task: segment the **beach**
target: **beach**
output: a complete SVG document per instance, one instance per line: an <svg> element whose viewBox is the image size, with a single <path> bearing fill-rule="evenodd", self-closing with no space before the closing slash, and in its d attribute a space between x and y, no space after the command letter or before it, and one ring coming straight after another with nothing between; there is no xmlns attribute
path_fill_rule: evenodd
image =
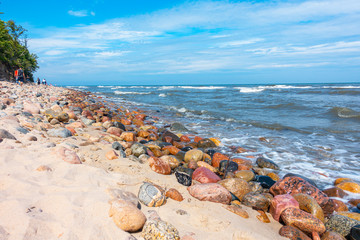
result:
<svg viewBox="0 0 360 240"><path fill-rule="evenodd" d="M325 220L319 221L310 216L306 226L280 223L273 218L275 213L269 213L269 208L278 209L273 196L289 195L282 186L274 186L284 180L298 179L289 177L281 179L273 162L258 155L249 149L234 146L234 152L247 152L240 160L228 161L227 155L211 149L220 149L222 145L221 138L203 138L195 133L190 133L180 124L168 123L164 124L155 116L148 115L136 106L125 106L109 101L94 93L59 87L27 84L22 86L3 81L0 85L2 109L0 113L0 198L0 239L182 239L186 240L219 239L245 240L260 239L288 239L279 235L279 231L284 225L295 226L314 239L325 232L338 232L336 222L326 226ZM330 220L333 212L348 212L349 199L336 196L337 206L325 193L322 200L312 196L323 210L326 218ZM244 194L231 194L226 182L240 178L246 185L256 177L257 186L263 184L257 193L253 187ZM354 199L359 199L360 187L354 180L337 181L338 186ZM155 230L145 232L160 222L165 226L169 238L150 236ZM350 215L346 215L346 221L353 221L345 236L349 234L351 228L360 223L355 206ZM203 192L199 197L197 186L216 186L225 194L211 195L215 189ZM176 172L183 177L188 173L186 169L193 169L192 184L181 184ZM254 172L248 181L236 176L239 171ZM246 200L245 194L254 193L254 199L260 199L266 202ZM321 196L322 192L310 184L313 194ZM153 204L141 199L144 194L152 198ZM144 183L148 184L153 191L143 192ZM232 171L229 166L234 162L236 170ZM257 176L267 176L263 183ZM131 219L136 223L144 221L139 227L135 226ZM215 161L216 151L219 157L217 167ZM269 187L264 187L269 180L273 181ZM300 205L291 205L298 210ZM292 223L299 220L290 218ZM184 147L191 147L185 152ZM261 169L269 169L261 173Z"/></svg>

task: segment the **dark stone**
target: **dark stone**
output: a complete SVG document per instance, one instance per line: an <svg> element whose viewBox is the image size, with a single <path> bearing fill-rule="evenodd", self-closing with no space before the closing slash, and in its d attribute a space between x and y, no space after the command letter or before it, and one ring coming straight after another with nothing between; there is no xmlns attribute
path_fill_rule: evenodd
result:
<svg viewBox="0 0 360 240"><path fill-rule="evenodd" d="M21 115L28 117L32 117L34 115L29 112L22 112Z"/></svg>
<svg viewBox="0 0 360 240"><path fill-rule="evenodd" d="M207 138L203 139L201 139L198 143L198 148L204 148L204 149L216 147L216 144L211 140Z"/></svg>
<svg viewBox="0 0 360 240"><path fill-rule="evenodd" d="M209 149L205 152L212 158L213 156L217 151L213 149Z"/></svg>
<svg viewBox="0 0 360 240"><path fill-rule="evenodd" d="M157 140L154 144L158 145L161 149L162 148L166 146L170 146L173 144L166 142L158 141Z"/></svg>
<svg viewBox="0 0 360 240"><path fill-rule="evenodd" d="M161 140L165 142L165 137L171 137L173 141L180 141L180 138L175 134L167 130L166 130L162 133Z"/></svg>
<svg viewBox="0 0 360 240"><path fill-rule="evenodd" d="M343 197L348 195L345 191L337 187L331 187L333 188L329 188L322 191L329 197L336 197L343 198Z"/></svg>
<svg viewBox="0 0 360 240"><path fill-rule="evenodd" d="M277 182L275 181L270 177L269 176L257 175L256 178L256 182L259 182L263 188L269 189L270 188Z"/></svg>
<svg viewBox="0 0 360 240"><path fill-rule="evenodd" d="M292 173L290 173L286 174L283 178L283 179L287 177L298 177L303 179L309 183L317 188L318 188L318 187L314 181L308 178L301 175Z"/></svg>
<svg viewBox="0 0 360 240"><path fill-rule="evenodd" d="M182 148L181 147L181 151L187 152L188 151L194 149L190 146L187 146Z"/></svg>
<svg viewBox="0 0 360 240"><path fill-rule="evenodd" d="M183 161L185 156L186 152L182 151L180 151L174 156L181 161Z"/></svg>
<svg viewBox="0 0 360 240"><path fill-rule="evenodd" d="M183 124L179 123L173 123L172 125L171 123L170 129L171 131L180 132L189 132L189 131Z"/></svg>
<svg viewBox="0 0 360 240"><path fill-rule="evenodd" d="M119 151L119 156L123 158L126 158L126 154L124 150L122 149L117 150Z"/></svg>
<svg viewBox="0 0 360 240"><path fill-rule="evenodd" d="M230 201L236 201L234 200L240 201L240 199L235 195L231 192L230 193L232 197L232 200Z"/></svg>
<svg viewBox="0 0 360 240"><path fill-rule="evenodd" d="M280 169L278 165L276 163L269 159L262 157L258 157L256 161L257 165L261 168L268 168L276 170L279 170Z"/></svg>
<svg viewBox="0 0 360 240"><path fill-rule="evenodd" d="M126 129L124 125L120 122L114 121L116 122L113 122L114 127L116 127L122 129L124 131L126 131Z"/></svg>
<svg viewBox="0 0 360 240"><path fill-rule="evenodd" d="M263 195L258 193L257 193L252 192L248 193L243 197L242 202L243 204L256 210L260 210L267 211L269 207L270 203L269 199L267 198Z"/></svg>
<svg viewBox="0 0 360 240"><path fill-rule="evenodd" d="M75 114L80 115L82 112L82 108L80 107L72 107L71 105L70 110L72 110Z"/></svg>
<svg viewBox="0 0 360 240"><path fill-rule="evenodd" d="M357 226L353 226L351 229L349 237L350 240L360 240L360 225L355 225Z"/></svg>
<svg viewBox="0 0 360 240"><path fill-rule="evenodd" d="M20 127L18 127L15 129L21 133L26 134L30 132L24 128Z"/></svg>
<svg viewBox="0 0 360 240"><path fill-rule="evenodd" d="M192 182L192 178L193 170L189 168L186 168L182 166L178 166L180 167L176 168L175 173L176 178L179 183L185 186L190 186Z"/></svg>
<svg viewBox="0 0 360 240"><path fill-rule="evenodd" d="M345 237L347 237L350 233L351 229L355 226L360 224L360 221L355 220L345 216L339 215L332 215L329 220L325 223L325 226L328 231L333 231L338 233Z"/></svg>
<svg viewBox="0 0 360 240"><path fill-rule="evenodd" d="M112 148L116 150L123 150L123 148L121 144L119 142L115 141L112 145Z"/></svg>
<svg viewBox="0 0 360 240"><path fill-rule="evenodd" d="M5 138L10 139L16 140L16 138L10 133L6 130L4 129L0 129L0 138L5 139Z"/></svg>
<svg viewBox="0 0 360 240"><path fill-rule="evenodd" d="M37 92L36 97L41 97L42 95L42 93L38 93Z"/></svg>
<svg viewBox="0 0 360 240"><path fill-rule="evenodd" d="M360 202L357 206L357 207L360 211Z"/></svg>
<svg viewBox="0 0 360 240"><path fill-rule="evenodd" d="M148 143L148 141L146 140L142 140L140 141L139 142L139 143L144 144Z"/></svg>
<svg viewBox="0 0 360 240"><path fill-rule="evenodd" d="M3 104L0 104L0 110L5 110L7 106Z"/></svg>
<svg viewBox="0 0 360 240"><path fill-rule="evenodd" d="M228 160L222 160L219 165L219 172L223 174L230 172L234 172L238 170L238 164L235 162Z"/></svg>

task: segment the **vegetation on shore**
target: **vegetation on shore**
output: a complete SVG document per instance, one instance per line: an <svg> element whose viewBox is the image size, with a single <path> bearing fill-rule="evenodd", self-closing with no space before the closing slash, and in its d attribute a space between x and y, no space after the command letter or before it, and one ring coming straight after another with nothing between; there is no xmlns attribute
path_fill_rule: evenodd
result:
<svg viewBox="0 0 360 240"><path fill-rule="evenodd" d="M37 61L37 55L29 52L27 45L28 39L26 34L27 30L22 27L21 25L17 25L13 20L5 21L0 20L0 62L5 68L7 73L2 73L6 75L12 80L14 71L20 67L24 68L25 75L30 78L31 81L33 81L33 74L39 67Z"/></svg>

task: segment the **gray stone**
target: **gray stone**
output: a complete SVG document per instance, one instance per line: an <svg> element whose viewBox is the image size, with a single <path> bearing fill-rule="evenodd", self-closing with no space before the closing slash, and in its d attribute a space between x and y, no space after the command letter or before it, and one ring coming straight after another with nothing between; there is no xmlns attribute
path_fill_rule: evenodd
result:
<svg viewBox="0 0 360 240"><path fill-rule="evenodd" d="M21 133L26 134L30 132L24 128L20 127L18 127L15 129Z"/></svg>
<svg viewBox="0 0 360 240"><path fill-rule="evenodd" d="M260 158L257 158L256 162L259 167L264 168L268 168L276 170L279 170L280 169L278 165L271 160L263 157L258 157Z"/></svg>
<svg viewBox="0 0 360 240"><path fill-rule="evenodd" d="M172 125L171 123L170 129L171 131L182 132L187 132L189 131L183 124L179 123L173 123Z"/></svg>
<svg viewBox="0 0 360 240"><path fill-rule="evenodd" d="M166 203L165 191L159 186L152 184L148 182L144 182L140 187L138 195L138 198L140 202L149 207L158 207Z"/></svg>
<svg viewBox="0 0 360 240"><path fill-rule="evenodd" d="M88 126L93 124L94 122L95 124L95 121L84 117L81 117L81 121L86 125Z"/></svg>
<svg viewBox="0 0 360 240"><path fill-rule="evenodd" d="M146 147L142 144L138 143L134 143L131 147L132 152L134 156L138 157L142 154L145 154L146 152Z"/></svg>
<svg viewBox="0 0 360 240"><path fill-rule="evenodd" d="M325 226L328 231L333 231L338 233L345 237L349 235L352 227L353 227L360 224L360 221L358 221L348 217L340 215L332 215L329 220L325 223Z"/></svg>
<svg viewBox="0 0 360 240"><path fill-rule="evenodd" d="M5 139L5 138L10 139L16 140L16 138L10 133L6 130L4 129L0 129L0 138Z"/></svg>
<svg viewBox="0 0 360 240"><path fill-rule="evenodd" d="M72 135L72 134L68 129L64 128L54 128L56 129L51 129L47 132L49 136L54 137L59 137L64 138L73 136Z"/></svg>
<svg viewBox="0 0 360 240"><path fill-rule="evenodd" d="M123 150L123 148L121 144L119 142L115 141L112 145L112 148L116 150Z"/></svg>

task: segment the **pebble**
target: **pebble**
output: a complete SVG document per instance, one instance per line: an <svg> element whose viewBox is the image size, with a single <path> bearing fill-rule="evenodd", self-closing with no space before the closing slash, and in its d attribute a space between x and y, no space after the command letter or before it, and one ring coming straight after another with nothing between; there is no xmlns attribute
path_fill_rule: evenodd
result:
<svg viewBox="0 0 360 240"><path fill-rule="evenodd" d="M168 190L167 190L165 194L165 196L179 202L183 201L184 199L180 192L177 190L173 188L172 188Z"/></svg>
<svg viewBox="0 0 360 240"><path fill-rule="evenodd" d="M321 240L346 240L343 236L336 232L332 231L326 231L323 235L322 233Z"/></svg>
<svg viewBox="0 0 360 240"><path fill-rule="evenodd" d="M148 220L145 224L142 231L142 237L146 240L180 240L179 233L177 229L172 225L171 224L160 219L151 219L153 220Z"/></svg>
<svg viewBox="0 0 360 240"><path fill-rule="evenodd" d="M237 163L230 160L222 160L219 165L219 171L221 174L225 174L230 172L234 172L238 170L238 165Z"/></svg>
<svg viewBox="0 0 360 240"><path fill-rule="evenodd" d="M192 178L193 170L189 168L186 168L181 166L177 168L176 168L175 172L175 176L178 182L183 185L186 186L190 186L192 183Z"/></svg>
<svg viewBox="0 0 360 240"><path fill-rule="evenodd" d="M257 182L259 182L262 187L268 189L272 187L276 182L277 181L274 181L271 177L267 176L257 175L259 176L255 176L257 177L255 178Z"/></svg>
<svg viewBox="0 0 360 240"><path fill-rule="evenodd" d="M251 191L251 189L249 183L242 179L238 178L232 178L230 179L225 179L218 182L218 184L222 185L224 187L229 191L232 193L241 201L245 195Z"/></svg>
<svg viewBox="0 0 360 240"><path fill-rule="evenodd" d="M299 204L294 197L289 194L286 194L282 195L278 195L273 198L270 202L270 209L269 211L270 213L276 221L279 221L280 219L281 213L287 208L291 207L295 208L299 208Z"/></svg>
<svg viewBox="0 0 360 240"><path fill-rule="evenodd" d="M229 157L225 155L218 152L215 152L212 157L212 166L218 168L220 166L220 162L224 160L229 160Z"/></svg>
<svg viewBox="0 0 360 240"><path fill-rule="evenodd" d="M348 192L359 194L360 192L360 185L354 182L342 182L338 184L335 186L345 191L350 191Z"/></svg>
<svg viewBox="0 0 360 240"><path fill-rule="evenodd" d="M258 157L256 161L257 165L261 168L268 168L276 170L279 170L280 169L278 165L274 162L271 160L264 157Z"/></svg>
<svg viewBox="0 0 360 240"><path fill-rule="evenodd" d="M187 163L191 161L196 161L194 162L201 161L203 158L204 154L201 150L195 149L191 149L193 150L190 150L186 152L184 157L184 161Z"/></svg>
<svg viewBox="0 0 360 240"><path fill-rule="evenodd" d="M229 211L238 215L241 217L246 218L246 219L249 218L249 215L246 210L242 209L240 206L230 205L222 205L223 207Z"/></svg>
<svg viewBox="0 0 360 240"><path fill-rule="evenodd" d="M351 228L355 226L360 224L360 222L358 221L345 216L337 215L332 215L329 220L325 223L326 229L329 231L333 231L338 233L344 237L346 237L350 234Z"/></svg>
<svg viewBox="0 0 360 240"><path fill-rule="evenodd" d="M134 206L138 207L140 206L138 200L137 196L131 192L127 191L124 191L120 189L114 188L108 188L107 191L111 198L112 199L116 199L132 203Z"/></svg>
<svg viewBox="0 0 360 240"><path fill-rule="evenodd" d="M194 171L192 175L192 179L197 181L201 183L215 183L221 180L219 176L218 176L213 172L207 168L205 167L199 167Z"/></svg>
<svg viewBox="0 0 360 240"><path fill-rule="evenodd" d="M160 158L154 157L150 157L148 160L150 168L155 172L160 173L158 174L169 175L171 172L171 168L168 162L165 161Z"/></svg>
<svg viewBox="0 0 360 240"><path fill-rule="evenodd" d="M359 213L351 212L339 212L336 214L348 217L355 220L360 221L360 215Z"/></svg>
<svg viewBox="0 0 360 240"><path fill-rule="evenodd" d="M67 130L69 129L63 128L54 128L56 129L51 129L47 131L48 135L52 137L57 137L64 138L71 137L72 135L71 131Z"/></svg>
<svg viewBox="0 0 360 240"><path fill-rule="evenodd" d="M225 188L219 184L215 183L206 183L204 184L198 184L188 187L188 190L191 196L201 201L209 201L219 203L228 204L230 203L232 198L230 192Z"/></svg>
<svg viewBox="0 0 360 240"><path fill-rule="evenodd" d="M158 207L165 204L166 203L166 199L164 190L159 186L148 182L144 182L140 187L138 194L139 201L145 205L149 207Z"/></svg>
<svg viewBox="0 0 360 240"><path fill-rule="evenodd" d="M262 210L267 211L269 207L270 203L268 199L264 196L258 193L256 193L250 192L243 196L242 202L243 204L256 210Z"/></svg>
<svg viewBox="0 0 360 240"><path fill-rule="evenodd" d="M337 187L331 187L333 188L329 188L322 191L329 197L335 197L342 198L348 195L345 191Z"/></svg>
<svg viewBox="0 0 360 240"><path fill-rule="evenodd" d="M294 227L290 226L283 226L279 231L280 236L282 236L292 240L312 240L307 235L298 229Z"/></svg>
<svg viewBox="0 0 360 240"><path fill-rule="evenodd" d="M9 139L16 140L16 138L10 133L6 130L4 129L0 129L0 138L5 139Z"/></svg>
<svg viewBox="0 0 360 240"><path fill-rule="evenodd" d="M82 163L80 159L77 154L73 151L64 147L60 147L57 149L57 153L59 154L63 161L67 162L71 164L80 164Z"/></svg>
<svg viewBox="0 0 360 240"><path fill-rule="evenodd" d="M105 155L105 157L109 160L113 160L118 158L118 154L113 150L108 151Z"/></svg>
<svg viewBox="0 0 360 240"><path fill-rule="evenodd" d="M146 147L142 144L138 143L134 143L131 147L132 153L134 155L137 157L138 157L142 154L145 154L146 152Z"/></svg>
<svg viewBox="0 0 360 240"><path fill-rule="evenodd" d="M255 175L253 171L249 170L239 170L235 172L234 173L236 178L240 178L248 182L254 179L255 177Z"/></svg>
<svg viewBox="0 0 360 240"><path fill-rule="evenodd" d="M266 223L270 223L270 220L267 215L263 210L256 210L261 214L256 216L259 221Z"/></svg>

